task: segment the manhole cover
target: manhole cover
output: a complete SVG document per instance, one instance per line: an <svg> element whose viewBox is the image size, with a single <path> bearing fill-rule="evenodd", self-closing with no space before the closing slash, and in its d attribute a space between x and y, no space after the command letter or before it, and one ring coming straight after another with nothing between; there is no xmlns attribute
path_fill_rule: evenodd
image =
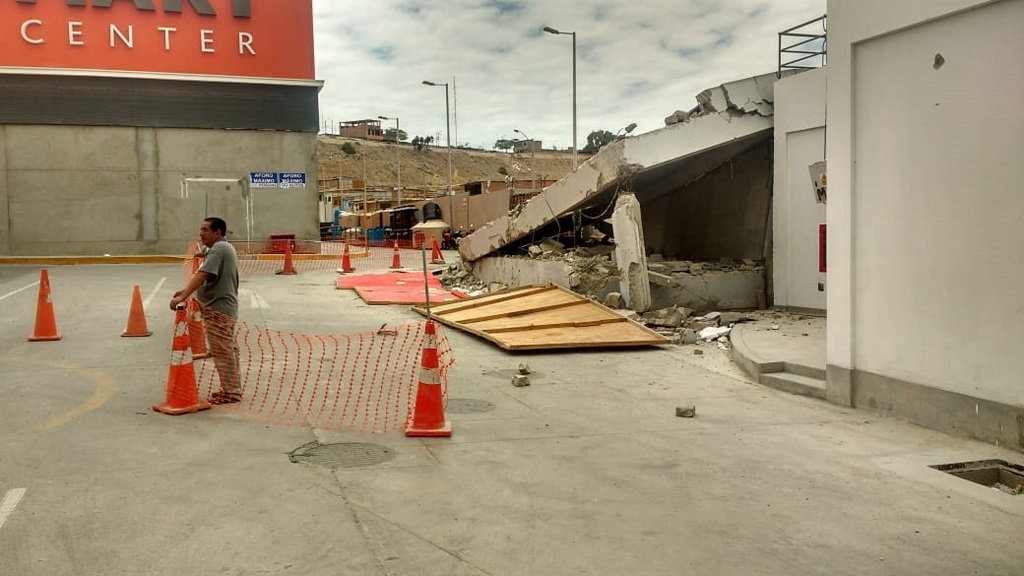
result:
<svg viewBox="0 0 1024 576"><path fill-rule="evenodd" d="M382 463L391 460L395 454L391 449L380 445L368 443L347 443L319 444L314 442L301 447L288 454L292 463L304 462L310 464L332 469L366 467Z"/></svg>
<svg viewBox="0 0 1024 576"><path fill-rule="evenodd" d="M985 460L981 461L936 465L930 466L932 468L981 485L993 488L1012 495L1019 495L1024 493L1024 466L1013 464L1003 460Z"/></svg>
<svg viewBox="0 0 1024 576"><path fill-rule="evenodd" d="M497 407L493 403L484 400L461 398L449 398L446 407L446 412L463 414L468 413L479 413L492 411Z"/></svg>

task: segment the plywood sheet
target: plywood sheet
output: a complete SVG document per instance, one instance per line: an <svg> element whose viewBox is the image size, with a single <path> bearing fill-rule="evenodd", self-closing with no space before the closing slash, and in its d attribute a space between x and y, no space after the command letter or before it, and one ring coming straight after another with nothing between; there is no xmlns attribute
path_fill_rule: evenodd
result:
<svg viewBox="0 0 1024 576"><path fill-rule="evenodd" d="M629 320L609 308L563 288L551 285L517 288L474 298L431 306L431 315L439 322L477 335L489 340L508 350L531 350L565 348L638 346L668 344L668 339L638 323ZM418 312L426 314L425 306L415 306Z"/></svg>

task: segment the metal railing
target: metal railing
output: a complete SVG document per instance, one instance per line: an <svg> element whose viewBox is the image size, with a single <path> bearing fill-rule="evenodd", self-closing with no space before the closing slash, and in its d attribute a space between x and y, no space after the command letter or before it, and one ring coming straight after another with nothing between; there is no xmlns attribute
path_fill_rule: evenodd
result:
<svg viewBox="0 0 1024 576"><path fill-rule="evenodd" d="M778 75L780 79L784 70L794 70L811 69L823 66L827 63L827 31L826 22L827 14L783 31L779 33Z"/></svg>

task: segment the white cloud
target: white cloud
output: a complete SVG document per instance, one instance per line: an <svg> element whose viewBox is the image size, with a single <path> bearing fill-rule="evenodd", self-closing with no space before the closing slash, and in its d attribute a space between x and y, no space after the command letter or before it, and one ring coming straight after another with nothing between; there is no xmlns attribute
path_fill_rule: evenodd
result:
<svg viewBox="0 0 1024 576"><path fill-rule="evenodd" d="M587 134L595 130L615 131L632 122L638 123L637 133L662 128L664 117L679 109L693 108L697 92L725 82L776 70L778 32L824 14L826 0L571 0L313 0L317 77L327 82L320 96L321 115L334 123L383 115L400 117L402 129L410 135L445 135L445 102L443 89L421 85L423 80L454 82L452 140L488 150L498 138L517 138L512 129L519 129L548 146L566 147L571 144L571 37L542 33L543 25L577 33L577 103L579 147L585 145Z"/></svg>

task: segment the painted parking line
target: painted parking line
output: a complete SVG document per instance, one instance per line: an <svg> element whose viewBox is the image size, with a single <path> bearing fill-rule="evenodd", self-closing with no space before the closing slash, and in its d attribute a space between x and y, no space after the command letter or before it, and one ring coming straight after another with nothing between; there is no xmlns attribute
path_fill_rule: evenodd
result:
<svg viewBox="0 0 1024 576"><path fill-rule="evenodd" d="M35 427L35 431L43 431L53 429L72 421L100 407L112 397L117 387L117 382L104 372L82 366L70 365L63 365L64 369L84 375L92 379L96 386L94 393L86 402L63 414L55 416Z"/></svg>
<svg viewBox="0 0 1024 576"><path fill-rule="evenodd" d="M24 488L16 488L8 491L0 505L0 528L2 528L8 517L9 517L25 494L27 490Z"/></svg>
<svg viewBox="0 0 1024 576"><path fill-rule="evenodd" d="M39 280L31 284L18 289L8 293L0 296L0 301L17 294L23 291L30 289L39 285Z"/></svg>
<svg viewBox="0 0 1024 576"><path fill-rule="evenodd" d="M243 288L239 290L239 296L249 296L250 308L255 309L260 309L265 310L270 308L270 307L266 300L254 291Z"/></svg>
<svg viewBox="0 0 1024 576"><path fill-rule="evenodd" d="M167 279L166 277L162 277L150 294L148 295L143 304L144 308L148 309L153 300L156 296L164 284Z"/></svg>

